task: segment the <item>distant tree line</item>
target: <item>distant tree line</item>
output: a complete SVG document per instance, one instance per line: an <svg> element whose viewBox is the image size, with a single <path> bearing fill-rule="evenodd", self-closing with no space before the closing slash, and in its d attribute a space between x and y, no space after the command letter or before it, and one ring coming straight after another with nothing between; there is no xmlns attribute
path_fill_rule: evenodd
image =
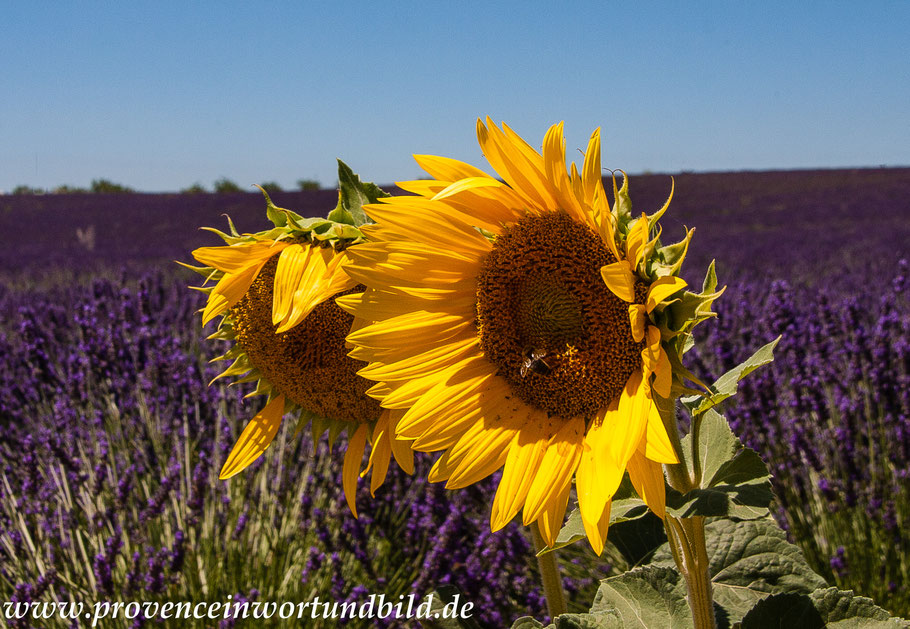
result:
<svg viewBox="0 0 910 629"><path fill-rule="evenodd" d="M76 187L67 185L61 185L51 189L45 189L23 185L16 186L10 193L15 195L60 194L125 194L137 192L132 188L103 179L92 180L89 188ZM227 178L220 178L214 182L211 191L215 193L233 193L246 191L233 181ZM322 186L316 179L301 179L296 182L297 188L302 191L317 190ZM197 194L211 192L201 184L197 182L190 186L179 191L180 194ZM281 192L285 190L276 182L266 182L259 184L269 192Z"/></svg>

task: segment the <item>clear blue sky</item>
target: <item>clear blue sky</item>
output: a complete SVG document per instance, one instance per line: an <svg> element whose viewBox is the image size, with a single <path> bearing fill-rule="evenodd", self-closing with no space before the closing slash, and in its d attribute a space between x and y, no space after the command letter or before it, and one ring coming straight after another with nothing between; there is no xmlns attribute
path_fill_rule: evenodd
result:
<svg viewBox="0 0 910 629"><path fill-rule="evenodd" d="M145 191L173 190L227 176L242 186L271 179L290 188L301 177L335 185L335 157L341 157L366 179L384 183L421 176L411 153L444 154L484 166L473 128L478 115L508 123L538 148L547 126L564 119L570 155L584 146L593 127L603 126L604 165L633 173L910 164L910 58L905 49L910 27L910 2L552 2L300 2L4 2L0 22L0 191L17 186L86 185L101 177Z"/></svg>

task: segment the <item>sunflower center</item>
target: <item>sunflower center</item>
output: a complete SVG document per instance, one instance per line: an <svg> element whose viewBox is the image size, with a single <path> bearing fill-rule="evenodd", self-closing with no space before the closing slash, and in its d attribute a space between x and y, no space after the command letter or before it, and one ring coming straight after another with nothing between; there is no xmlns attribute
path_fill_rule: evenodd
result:
<svg viewBox="0 0 910 629"><path fill-rule="evenodd" d="M591 228L576 221L563 212L550 213L522 218L498 236L479 273L476 301L478 335L485 356L499 366L499 372L522 400L555 416L567 419L578 416L589 418L620 395L630 375L640 369L642 344L632 340L628 305L607 288L600 275L600 267L616 261L601 239ZM646 286L639 281L636 286L636 301L643 302Z"/></svg>
<svg viewBox="0 0 910 629"><path fill-rule="evenodd" d="M364 365L347 356L344 339L351 329L353 317L339 308L332 297L320 304L297 326L280 334L275 333L277 326L272 324L273 285L278 259L277 254L267 261L247 292L231 311L235 335L252 363L272 387L306 410L330 419L359 422L378 418L381 410L378 402L364 394L373 384L355 373ZM365 287L359 286L338 295L361 291Z"/></svg>

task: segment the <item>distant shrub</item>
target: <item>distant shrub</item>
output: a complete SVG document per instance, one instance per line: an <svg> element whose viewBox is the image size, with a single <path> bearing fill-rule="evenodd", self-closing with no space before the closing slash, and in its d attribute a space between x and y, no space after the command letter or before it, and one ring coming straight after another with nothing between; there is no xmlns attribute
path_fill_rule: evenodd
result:
<svg viewBox="0 0 910 629"><path fill-rule="evenodd" d="M39 188L35 188L25 185L21 185L14 187L10 194L19 195L40 194L44 194L46 190Z"/></svg>
<svg viewBox="0 0 910 629"><path fill-rule="evenodd" d="M202 194L208 192L203 185L197 182L190 186L181 190L180 189L180 194Z"/></svg>
<svg viewBox="0 0 910 629"><path fill-rule="evenodd" d="M319 190L321 187L319 181L311 179L302 179L297 181L297 185L301 191L315 190Z"/></svg>
<svg viewBox="0 0 910 629"><path fill-rule="evenodd" d="M282 192L283 188L277 182L271 181L273 182L265 182L260 184L262 188L266 189L269 192Z"/></svg>
<svg viewBox="0 0 910 629"><path fill-rule="evenodd" d="M99 179L95 180L92 180L90 188L91 192L99 194L118 194L135 193L134 189L115 183L105 179Z"/></svg>
<svg viewBox="0 0 910 629"><path fill-rule="evenodd" d="M229 193L242 192L241 188L234 182L226 178L216 180L213 186L215 193Z"/></svg>
<svg viewBox="0 0 910 629"><path fill-rule="evenodd" d="M58 186L52 190L52 194L83 194L88 193L88 190L84 188L75 187L64 184L59 186Z"/></svg>

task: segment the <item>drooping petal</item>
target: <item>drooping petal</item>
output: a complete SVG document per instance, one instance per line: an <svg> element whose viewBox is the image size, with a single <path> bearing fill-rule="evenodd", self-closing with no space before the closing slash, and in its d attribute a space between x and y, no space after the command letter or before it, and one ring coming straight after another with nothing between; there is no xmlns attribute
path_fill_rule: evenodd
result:
<svg viewBox="0 0 910 629"><path fill-rule="evenodd" d="M268 447L274 439L284 413L285 399L284 395L279 395L270 402L250 421L241 434L224 464L219 474L219 478L223 480L231 477L242 471L258 458Z"/></svg>
<svg viewBox="0 0 910 629"><path fill-rule="evenodd" d="M609 451L613 461L618 465L625 466L644 434L646 429L652 401L647 394L647 390L641 371L633 371L628 380L620 397L617 412L607 412L604 422L604 428L610 431L612 438L609 444Z"/></svg>
<svg viewBox="0 0 910 629"><path fill-rule="evenodd" d="M368 427L367 423L361 423L349 439L343 465L342 474L343 488L346 501L354 517L358 518L355 503L357 481L364 452Z"/></svg>
<svg viewBox="0 0 910 629"><path fill-rule="evenodd" d="M649 413L646 435L645 455L651 460L659 463L672 464L678 463L679 461L659 412L656 404L653 404Z"/></svg>
<svg viewBox="0 0 910 629"><path fill-rule="evenodd" d="M192 253L193 257L201 263L227 273L235 273L263 261L280 252L288 244L283 242L277 242L273 240L263 240L254 242L228 246L204 247L195 249Z"/></svg>
<svg viewBox="0 0 910 629"><path fill-rule="evenodd" d="M208 301L203 311L202 322L204 326L215 317L235 306L249 289L265 262L265 260L235 273L225 274L209 295Z"/></svg>
<svg viewBox="0 0 910 629"><path fill-rule="evenodd" d="M558 533L561 528L564 518L570 491L570 485L566 485L558 496L552 501L548 505L537 521L538 526L540 533L548 547L554 546Z"/></svg>
<svg viewBox="0 0 910 629"><path fill-rule="evenodd" d="M629 307L629 311L631 330L633 340L637 343L641 342L645 335L645 321L646 313L645 306L638 304L631 304Z"/></svg>
<svg viewBox="0 0 910 629"><path fill-rule="evenodd" d="M631 482L636 491L642 499L655 514L662 518L666 515L666 503L664 477L661 464L647 458L640 450L635 450L627 465Z"/></svg>
<svg viewBox="0 0 910 629"><path fill-rule="evenodd" d="M659 303L667 298L671 295L685 288L687 284L682 278L671 276L666 276L660 278L651 285L648 292L646 302L646 307L649 314L654 310Z"/></svg>
<svg viewBox="0 0 910 629"><path fill-rule="evenodd" d="M600 270L602 278L609 289L618 297L624 301L631 303L635 301L635 277L629 265L626 261L623 260L603 266Z"/></svg>

